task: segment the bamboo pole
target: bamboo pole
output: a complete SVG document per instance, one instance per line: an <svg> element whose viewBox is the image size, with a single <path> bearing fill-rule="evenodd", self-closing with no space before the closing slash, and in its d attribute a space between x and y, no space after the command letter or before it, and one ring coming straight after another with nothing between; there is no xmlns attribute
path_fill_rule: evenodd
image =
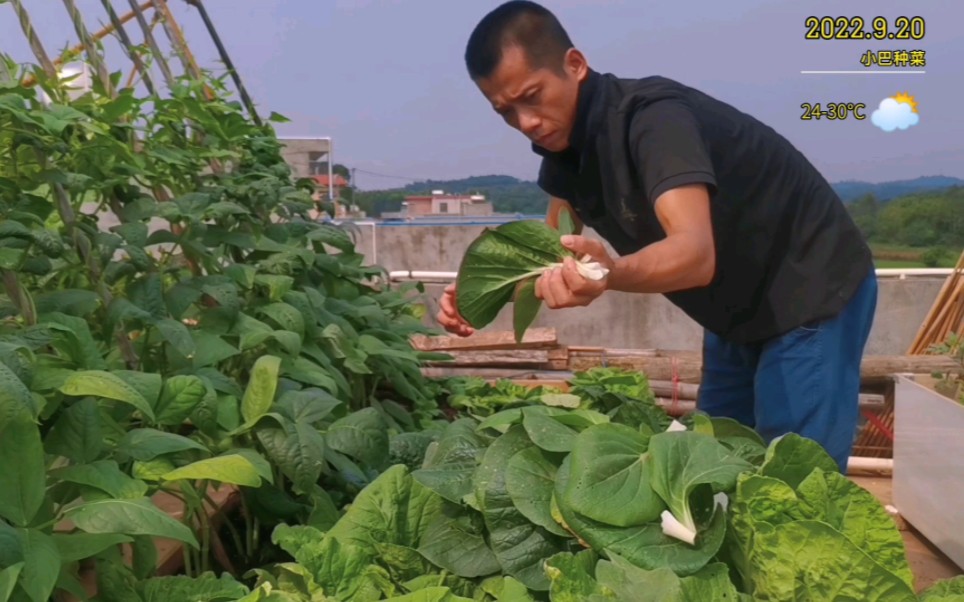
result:
<svg viewBox="0 0 964 602"><path fill-rule="evenodd" d="M107 13L114 31L117 35L120 42L134 65L134 72L138 72L142 75L145 86L151 95L156 95L157 91L148 69L135 49L133 44L125 29L124 24L118 16L112 5L110 0L101 0L101 3ZM128 86L133 85L133 75L128 82Z"/></svg>
<svg viewBox="0 0 964 602"><path fill-rule="evenodd" d="M185 71L189 76L199 81L202 79L201 71L188 46L181 30L169 8L165 0L152 0L155 12ZM213 101L214 96L209 87L204 84L203 89L206 98Z"/></svg>
<svg viewBox="0 0 964 602"><path fill-rule="evenodd" d="M163 53L158 45L151 28L146 19L143 12L147 8L153 6L153 0L148 0L139 7L135 0L128 0L131 7L131 11L143 33L144 40L158 65L164 79L169 88L173 87L175 83L175 78Z"/></svg>
<svg viewBox="0 0 964 602"><path fill-rule="evenodd" d="M55 60L51 63L54 67L53 72L56 73L56 68L79 55L84 49L83 43L74 46L63 53L60 58ZM114 25L109 25L104 27L93 35L92 38L99 41L114 31ZM36 84L36 80L32 75L28 75L20 82L24 87L30 87ZM119 22L123 24L129 21L136 16L132 11L119 18ZM145 8L151 6L151 1L147 0L141 6ZM135 1L131 0L133 6L137 6ZM32 48L36 57L38 52ZM46 66L43 67L47 71Z"/></svg>
<svg viewBox="0 0 964 602"><path fill-rule="evenodd" d="M188 4L194 6L198 11L219 53L221 59L225 64L238 90L242 100L250 115L257 126L262 126L262 122L250 97L241 79L240 74L235 67L217 32L213 22L210 18L201 0L186 0Z"/></svg>
<svg viewBox="0 0 964 602"><path fill-rule="evenodd" d="M114 296L103 281L100 266L94 254L91 241L79 231L75 212L68 194L61 184L55 181L52 185L57 208L66 230L88 270L90 279L97 291L105 308L109 306ZM55 80L57 79L57 70L45 50L33 26L30 18L21 0L11 0L15 11L32 50L48 76ZM133 369L138 365L138 359L131 342L125 333L117 332L116 336L119 348L129 368ZM42 169L47 169L47 158L37 151L38 163Z"/></svg>
<svg viewBox="0 0 964 602"><path fill-rule="evenodd" d="M107 95L113 97L114 93L113 86L105 64L101 57L91 36L84 23L83 18L74 0L63 0L65 6L81 44L85 49L88 61L93 66L100 81Z"/></svg>

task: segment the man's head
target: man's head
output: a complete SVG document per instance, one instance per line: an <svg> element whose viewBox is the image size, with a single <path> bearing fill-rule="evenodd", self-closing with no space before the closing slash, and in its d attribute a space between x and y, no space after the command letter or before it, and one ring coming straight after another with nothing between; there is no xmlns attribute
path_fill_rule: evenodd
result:
<svg viewBox="0 0 964 602"><path fill-rule="evenodd" d="M525 0L511 0L494 9L481 20L471 34L465 52L465 61L470 76L495 109L508 124L524 133L532 142L551 151L564 150L568 145L576 113L579 86L589 72L586 58L573 45L566 31L552 13L538 4Z"/></svg>

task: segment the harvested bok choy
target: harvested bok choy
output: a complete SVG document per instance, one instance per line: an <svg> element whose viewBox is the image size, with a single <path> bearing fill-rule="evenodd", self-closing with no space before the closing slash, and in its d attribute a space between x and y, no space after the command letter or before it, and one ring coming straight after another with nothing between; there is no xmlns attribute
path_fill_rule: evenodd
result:
<svg viewBox="0 0 964 602"><path fill-rule="evenodd" d="M507 223L492 229L487 229L470 244L462 260L457 277L457 308L462 317L474 328L481 328L492 322L507 303L514 300L514 331L516 340L521 341L524 333L534 320L542 303L535 295L535 282L543 272L562 266L565 257L576 257L559 242L561 235L573 232L571 219L565 213L558 230L541 221L520 221ZM603 266L587 256L575 259L580 275L591 280L602 280L609 271Z"/></svg>

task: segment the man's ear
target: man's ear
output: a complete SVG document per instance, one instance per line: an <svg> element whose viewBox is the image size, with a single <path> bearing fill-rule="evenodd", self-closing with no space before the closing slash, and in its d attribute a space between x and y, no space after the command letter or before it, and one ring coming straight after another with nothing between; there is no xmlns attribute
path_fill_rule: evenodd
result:
<svg viewBox="0 0 964 602"><path fill-rule="evenodd" d="M570 76L574 77L580 82L585 79L588 73L588 62L584 54L576 48L571 48L566 51L564 58L564 69Z"/></svg>

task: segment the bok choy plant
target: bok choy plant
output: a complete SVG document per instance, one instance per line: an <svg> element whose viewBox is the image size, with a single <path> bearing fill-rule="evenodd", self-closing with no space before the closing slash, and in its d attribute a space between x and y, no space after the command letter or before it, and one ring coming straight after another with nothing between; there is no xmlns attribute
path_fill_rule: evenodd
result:
<svg viewBox="0 0 964 602"><path fill-rule="evenodd" d="M457 278L457 308L462 317L474 328L481 328L492 322L507 303L514 302L513 323L516 341L521 341L525 332L534 320L541 306L541 300L535 296L535 282L544 271L562 267L565 256L575 257L574 253L562 246L560 236L574 232L571 216L566 212L561 212L559 229L553 228L544 222L532 220L512 222L484 231L470 244L461 262ZM609 271L587 255L576 261L581 276L591 280L601 280Z"/></svg>

